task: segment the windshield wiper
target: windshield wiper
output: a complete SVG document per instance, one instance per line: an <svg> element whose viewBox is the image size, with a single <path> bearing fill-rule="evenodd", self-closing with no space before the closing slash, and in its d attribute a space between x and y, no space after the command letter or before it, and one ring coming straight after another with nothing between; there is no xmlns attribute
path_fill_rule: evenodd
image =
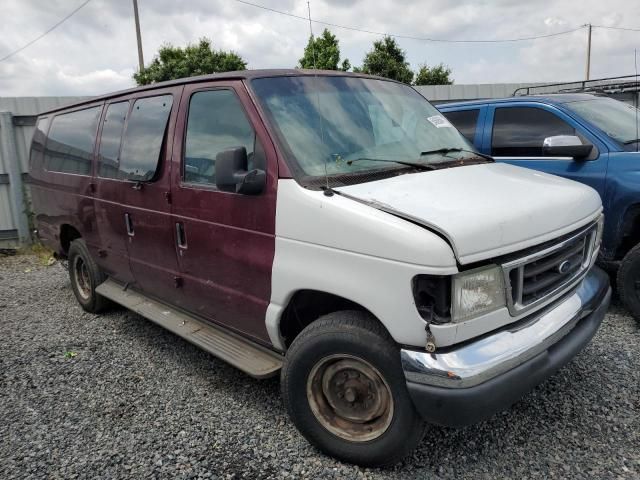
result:
<svg viewBox="0 0 640 480"><path fill-rule="evenodd" d="M640 142L640 139L634 139L630 140L623 142L624 145L632 144L633 143Z"/></svg>
<svg viewBox="0 0 640 480"><path fill-rule="evenodd" d="M433 165L416 162L403 161L401 160L384 159L368 157L361 157L356 159L346 161L345 164L351 165L356 162L363 161L368 161L388 163L395 163L416 168L426 170L432 170L436 168Z"/></svg>
<svg viewBox="0 0 640 480"><path fill-rule="evenodd" d="M347 165L351 165L356 162L363 161L368 161L388 163L395 163L423 170L432 170L439 169L443 164L450 163L445 161L429 163L413 162L400 160L386 159L371 157L360 157L360 158L349 160L345 162ZM491 157L475 151L459 148L442 148L440 149L425 151L420 153L420 157L432 154L440 154L444 155L448 153L461 152L466 152L471 153L480 158L493 162L496 161ZM465 161L462 159L451 159L451 161Z"/></svg>
<svg viewBox="0 0 640 480"><path fill-rule="evenodd" d="M478 157L482 158L491 162L496 162L491 156L480 153L472 150L460 148L455 148L449 147L451 148L443 148L421 152L420 157L433 154L440 154L445 155L449 153L464 152L473 154Z"/></svg>

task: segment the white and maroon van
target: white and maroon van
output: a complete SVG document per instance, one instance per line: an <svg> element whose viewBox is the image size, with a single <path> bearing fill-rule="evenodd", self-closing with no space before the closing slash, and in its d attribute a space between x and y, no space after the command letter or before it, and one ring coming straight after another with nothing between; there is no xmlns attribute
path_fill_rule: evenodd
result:
<svg viewBox="0 0 640 480"><path fill-rule="evenodd" d="M451 124L412 87L384 79L346 73L287 70L235 72L162 83L99 97L40 115L31 153L32 191L40 238L68 260L71 285L81 306L96 313L114 300L255 377L280 374L284 402L294 424L310 442L333 456L364 465L384 465L398 461L418 444L428 423L457 426L475 422L507 407L570 360L589 342L602 321L611 295L607 276L594 266L602 230L602 207L597 193L586 186L546 174L499 163L475 151Z"/></svg>

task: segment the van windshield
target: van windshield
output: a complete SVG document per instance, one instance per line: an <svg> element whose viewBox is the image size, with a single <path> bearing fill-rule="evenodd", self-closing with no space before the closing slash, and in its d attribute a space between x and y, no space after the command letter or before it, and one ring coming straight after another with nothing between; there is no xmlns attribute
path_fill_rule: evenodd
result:
<svg viewBox="0 0 640 480"><path fill-rule="evenodd" d="M253 79L251 86L271 122L275 127L286 152L304 176L317 177L364 173L374 170L407 169L407 163L429 166L438 162L476 158L468 142L425 98L408 86L390 81L353 77L329 76L290 76Z"/></svg>
<svg viewBox="0 0 640 480"><path fill-rule="evenodd" d="M567 108L573 111L605 132L608 136L621 143L626 144L637 142L638 136L636 125L636 115L637 109L632 105L610 98L603 97L588 100L571 102L566 104Z"/></svg>

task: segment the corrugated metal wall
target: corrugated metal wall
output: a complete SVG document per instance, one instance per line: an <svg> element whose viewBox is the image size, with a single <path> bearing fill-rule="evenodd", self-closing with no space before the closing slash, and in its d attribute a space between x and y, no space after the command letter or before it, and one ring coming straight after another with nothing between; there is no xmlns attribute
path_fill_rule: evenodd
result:
<svg viewBox="0 0 640 480"><path fill-rule="evenodd" d="M86 97L0 97L0 112L11 112L13 119L13 132L6 133L13 136L16 148L17 158L5 158L0 148L0 247L13 246L17 244L18 236L17 217L23 213L12 203L11 188L9 181L9 162L18 162L21 171L25 175L28 171L28 163L29 149L35 125L35 117L41 112L81 100Z"/></svg>
<svg viewBox="0 0 640 480"><path fill-rule="evenodd" d="M451 85L421 86L415 87L419 92L429 100L435 103L443 103L456 101L491 98L502 98L511 96L516 89L529 86L542 85L534 83L504 83L502 84L457 84Z"/></svg>
<svg viewBox="0 0 640 480"><path fill-rule="evenodd" d="M515 90L519 88L539 86L545 84L537 83L505 83L503 84L470 84L430 86L419 86L415 88L424 96L434 104L445 103L468 100L498 98L503 98L512 96ZM608 94L618 100L631 104L635 104L639 99L635 97L633 92L618 92ZM546 89L540 89L533 92L537 94L557 92L557 87L550 87ZM574 87L579 87L580 82L576 82Z"/></svg>

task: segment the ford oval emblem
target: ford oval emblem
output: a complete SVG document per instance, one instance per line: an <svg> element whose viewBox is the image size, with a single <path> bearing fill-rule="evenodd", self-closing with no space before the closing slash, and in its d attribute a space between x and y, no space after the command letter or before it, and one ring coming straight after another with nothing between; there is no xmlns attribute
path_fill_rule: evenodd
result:
<svg viewBox="0 0 640 480"><path fill-rule="evenodd" d="M564 274L568 272L571 266L571 263L567 260L564 261L558 265L557 270L560 274Z"/></svg>

